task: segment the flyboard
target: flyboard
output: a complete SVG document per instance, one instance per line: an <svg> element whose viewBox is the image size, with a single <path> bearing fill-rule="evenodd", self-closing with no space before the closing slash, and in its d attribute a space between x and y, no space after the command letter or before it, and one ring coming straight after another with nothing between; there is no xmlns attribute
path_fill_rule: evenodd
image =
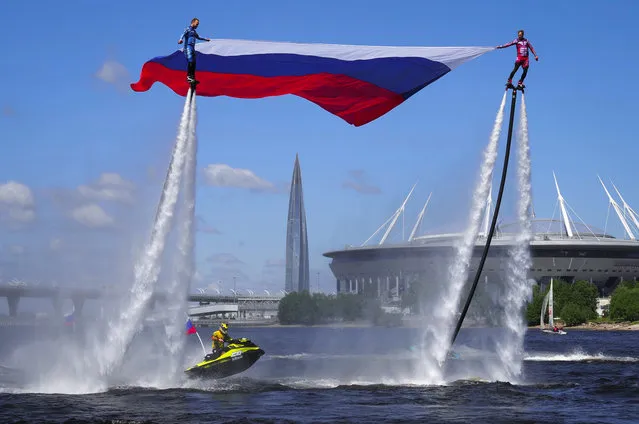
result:
<svg viewBox="0 0 639 424"><path fill-rule="evenodd" d="M195 95L196 91L196 87L200 82L201 81L194 80L191 82L189 82L191 91L191 96Z"/></svg>
<svg viewBox="0 0 639 424"><path fill-rule="evenodd" d="M522 84L519 84L516 86L511 83L507 83L506 86L506 90L511 89L515 91L518 90L522 91L523 94L526 86ZM514 102L512 106L513 108L514 106Z"/></svg>

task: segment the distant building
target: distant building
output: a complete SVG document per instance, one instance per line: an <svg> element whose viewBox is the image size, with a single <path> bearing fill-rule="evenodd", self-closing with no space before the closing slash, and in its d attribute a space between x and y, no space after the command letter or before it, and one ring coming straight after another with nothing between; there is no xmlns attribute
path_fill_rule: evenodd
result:
<svg viewBox="0 0 639 424"><path fill-rule="evenodd" d="M544 286L553 278L571 282L582 280L590 281L597 286L601 297L609 297L621 280L639 279L639 215L629 206L615 187L621 204L617 203L600 179L607 198L625 231L625 239L616 238L605 232L585 224L577 224L567 211L572 209L563 197L555 180L558 197L560 219L533 219L531 224L533 234L530 246L532 264L528 272L529 278ZM455 255L455 245L463 233L417 235L427 203L422 210L409 237L401 242L391 244L385 243L411 195L412 189L403 204L384 225L362 245L324 253L331 260L330 267L336 279L336 289L338 293L369 293L375 295L383 301L397 301L413 285L429 285L447 277L449 260ZM505 281L508 268L509 249L515 244L518 236L518 224L500 224L493 238L482 275L492 282ZM483 224L474 248L468 275L469 280L474 278L489 230L490 214L492 198L489 193L484 212ZM386 226L386 231L377 245L367 245L368 241ZM598 313L602 314L606 307L606 301L599 301Z"/></svg>
<svg viewBox="0 0 639 424"><path fill-rule="evenodd" d="M285 288L286 292L303 291L310 291L309 266L307 233L307 229L302 186L301 173L298 155L296 155L291 185L287 223L286 250L286 265Z"/></svg>

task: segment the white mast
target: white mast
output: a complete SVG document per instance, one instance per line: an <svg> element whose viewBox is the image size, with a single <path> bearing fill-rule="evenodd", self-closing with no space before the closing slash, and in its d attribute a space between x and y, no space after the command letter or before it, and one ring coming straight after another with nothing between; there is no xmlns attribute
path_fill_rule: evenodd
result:
<svg viewBox="0 0 639 424"><path fill-rule="evenodd" d="M414 226L408 239L410 243L413 239L416 233L418 228L421 224L428 204L432 195L432 191L429 195L427 200L420 213Z"/></svg>
<svg viewBox="0 0 639 424"><path fill-rule="evenodd" d="M412 194L413 191L417 183L415 183L411 189L409 193L399 209L396 212L393 220L386 231L384 235L380 241L379 245L383 244L390 233L394 227L399 216L399 215L403 213L406 204Z"/></svg>
<svg viewBox="0 0 639 424"><path fill-rule="evenodd" d="M573 238L573 232L572 227L570 223L565 205L565 201L560 191L556 177L556 176L553 170L553 175L555 183L558 196L558 200L560 204L560 207L563 219L566 232L569 238Z"/></svg>
<svg viewBox="0 0 639 424"><path fill-rule="evenodd" d="M618 204L612 197L608 191L600 177L598 175L598 178L607 195L609 199L609 203L612 205L626 232L628 236L632 241L636 239L629 226L622 213Z"/></svg>
<svg viewBox="0 0 639 424"><path fill-rule="evenodd" d="M626 202L619 191L616 187L613 182L613 184L612 184L614 188L622 202L624 207L625 208L623 209L628 211L631 218L635 224L638 229L639 229L639 222L637 218L637 214Z"/></svg>
<svg viewBox="0 0 639 424"><path fill-rule="evenodd" d="M363 242L361 246L365 246L368 241L369 241L380 231L395 217L398 212L399 211L395 211L376 231L364 242Z"/></svg>
<svg viewBox="0 0 639 424"><path fill-rule="evenodd" d="M553 284L553 279L551 276L549 295L550 293L549 300L549 323L551 330L554 326L554 305Z"/></svg>

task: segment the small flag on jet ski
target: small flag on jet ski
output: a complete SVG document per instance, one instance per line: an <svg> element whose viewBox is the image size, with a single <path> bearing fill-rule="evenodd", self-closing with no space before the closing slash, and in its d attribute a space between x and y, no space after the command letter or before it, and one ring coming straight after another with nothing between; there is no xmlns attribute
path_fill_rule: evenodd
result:
<svg viewBox="0 0 639 424"><path fill-rule="evenodd" d="M186 334L193 334L197 332L195 327L190 319L188 319L186 323Z"/></svg>

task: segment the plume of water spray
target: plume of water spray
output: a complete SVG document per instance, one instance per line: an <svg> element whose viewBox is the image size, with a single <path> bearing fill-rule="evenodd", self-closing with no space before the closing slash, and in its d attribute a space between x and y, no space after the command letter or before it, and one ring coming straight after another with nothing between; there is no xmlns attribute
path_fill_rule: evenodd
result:
<svg viewBox="0 0 639 424"><path fill-rule="evenodd" d="M519 229L514 245L510 250L509 259L507 265L507 285L502 295L501 302L504 312L505 337L502 343L498 343L498 353L509 379L516 378L520 375L523 358L523 340L527 328L522 313L526 301L532 295L532 288L527 277L528 271L532 263L530 251L530 242L532 238L531 221L531 168L529 150L528 131L525 99L522 93L518 137L518 186L519 196L517 209Z"/></svg>
<svg viewBox="0 0 639 424"><path fill-rule="evenodd" d="M185 160L188 131L190 104L190 91L186 99L181 118L176 143L158 211L153 227L151 238L134 269L134 282L130 292L130 296L118 316L109 322L107 333L96 353L97 364L101 375L108 375L121 363L134 336L141 329L141 322L150 302L160 271L160 259L164 250L166 239L171 228L175 206L179 195L179 187Z"/></svg>
<svg viewBox="0 0 639 424"><path fill-rule="evenodd" d="M167 376L173 383L183 362L184 321L187 310L188 291L194 271L194 264L195 230L194 225L195 221L197 150L197 139L196 135L197 115L196 101L194 96L191 105L188 133L187 151L184 169L183 204L179 214L177 228L179 232L177 265L175 275L170 280L167 292L170 302L167 308L164 326L166 337L166 347L168 352Z"/></svg>
<svg viewBox="0 0 639 424"><path fill-rule="evenodd" d="M467 280L470 263L480 225L480 221L488 192L491 182L498 151L498 143L502 127L507 92L505 92L501 101L489 141L485 151L477 185L473 196L468 225L462 239L456 243L454 261L449 270L447 283L440 301L433 309L433 313L429 320L424 339L424 349L422 349L426 356L425 360L429 362L436 361L438 365L442 364L448 349L457 313L461 292ZM431 367L428 378L440 380L443 378L440 366Z"/></svg>

